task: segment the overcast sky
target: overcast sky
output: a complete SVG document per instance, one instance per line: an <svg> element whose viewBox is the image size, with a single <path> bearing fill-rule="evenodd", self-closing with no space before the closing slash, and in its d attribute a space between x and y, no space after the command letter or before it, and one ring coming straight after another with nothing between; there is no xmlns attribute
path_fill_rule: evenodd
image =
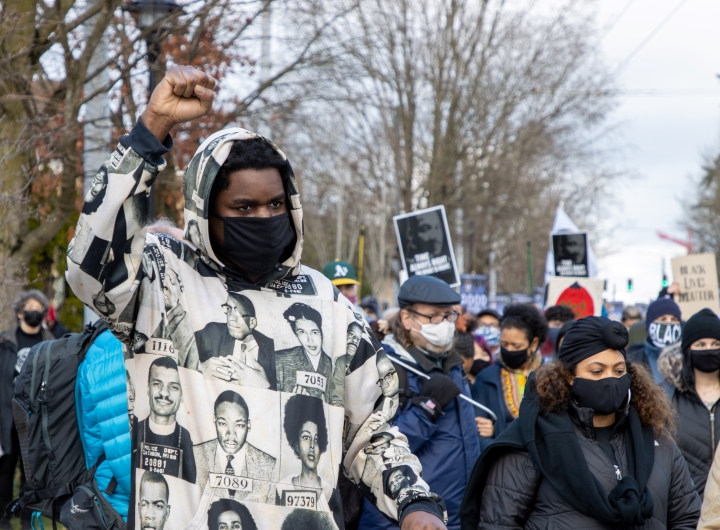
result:
<svg viewBox="0 0 720 530"><path fill-rule="evenodd" d="M720 81L716 76L720 71L720 2L707 0L686 0L664 26L627 64L616 80L616 87L625 91L645 91L658 93L624 94L619 97L619 105L610 117L611 122L620 124L619 148L608 162L616 169L623 170L636 177L618 185L614 191L612 218L619 226L602 245L613 250L600 260L600 276L608 280L606 298L612 300L615 288L616 299L628 302L646 302L657 295L661 282L661 260L665 256L667 273L671 276L670 257L686 254L684 248L659 239L655 233L659 230L681 239L688 237L679 227L682 216L682 200L692 196L693 180L699 179L703 154L720 151ZM680 0L598 0L598 23L605 28L629 5L626 11L600 44L609 69L615 68L680 4ZM634 279L635 289L631 294L626 291L627 278Z"/></svg>

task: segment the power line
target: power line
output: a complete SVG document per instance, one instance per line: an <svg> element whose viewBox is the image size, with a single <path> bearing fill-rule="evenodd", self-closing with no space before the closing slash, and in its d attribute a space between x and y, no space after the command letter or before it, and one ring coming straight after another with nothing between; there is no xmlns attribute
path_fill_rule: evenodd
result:
<svg viewBox="0 0 720 530"><path fill-rule="evenodd" d="M629 0L610 25L601 35L598 39L594 44L593 47L596 48L600 45L616 25L629 8L634 2L636 0Z"/></svg>
<svg viewBox="0 0 720 530"><path fill-rule="evenodd" d="M612 77L621 70L662 28L688 0L681 0L676 6L657 27L653 29L649 35L613 70L611 74Z"/></svg>

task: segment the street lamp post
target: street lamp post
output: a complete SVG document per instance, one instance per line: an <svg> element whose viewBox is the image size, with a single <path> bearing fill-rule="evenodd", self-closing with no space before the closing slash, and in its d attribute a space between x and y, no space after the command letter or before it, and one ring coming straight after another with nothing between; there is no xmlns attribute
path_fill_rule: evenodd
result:
<svg viewBox="0 0 720 530"><path fill-rule="evenodd" d="M123 5L123 9L131 13L135 19L137 26L145 35L149 76L147 99L149 101L151 94L163 76L162 65L159 61L161 44L166 32L172 28L171 15L182 13L182 7L173 0L134 0ZM155 215L155 199L154 186L150 192L148 217L151 221Z"/></svg>

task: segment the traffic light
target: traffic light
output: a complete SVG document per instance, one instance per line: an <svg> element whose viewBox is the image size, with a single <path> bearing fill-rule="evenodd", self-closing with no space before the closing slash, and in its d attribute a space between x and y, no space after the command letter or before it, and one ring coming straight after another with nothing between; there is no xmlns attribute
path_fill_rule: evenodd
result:
<svg viewBox="0 0 720 530"><path fill-rule="evenodd" d="M632 279L628 279L627 284L627 288L628 292L634 291L633 290L633 281Z"/></svg>
<svg viewBox="0 0 720 530"><path fill-rule="evenodd" d="M662 286L663 288L667 288L669 286L669 282L666 274L663 274L662 282Z"/></svg>

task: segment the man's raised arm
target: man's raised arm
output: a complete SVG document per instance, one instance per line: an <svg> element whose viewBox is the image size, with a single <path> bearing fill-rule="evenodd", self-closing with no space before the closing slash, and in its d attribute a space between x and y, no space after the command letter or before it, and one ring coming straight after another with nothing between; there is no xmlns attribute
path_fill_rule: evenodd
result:
<svg viewBox="0 0 720 530"><path fill-rule="evenodd" d="M174 125L204 116L211 110L216 82L212 77L192 67L182 66L170 69L154 91L146 109L130 134L123 136L116 150L99 170L87 194L74 237L68 248L67 281L77 296L103 318L121 338L128 339L133 328L137 309L138 281L141 276L149 207L149 191L158 173L166 164L162 157L173 146L169 132Z"/></svg>

